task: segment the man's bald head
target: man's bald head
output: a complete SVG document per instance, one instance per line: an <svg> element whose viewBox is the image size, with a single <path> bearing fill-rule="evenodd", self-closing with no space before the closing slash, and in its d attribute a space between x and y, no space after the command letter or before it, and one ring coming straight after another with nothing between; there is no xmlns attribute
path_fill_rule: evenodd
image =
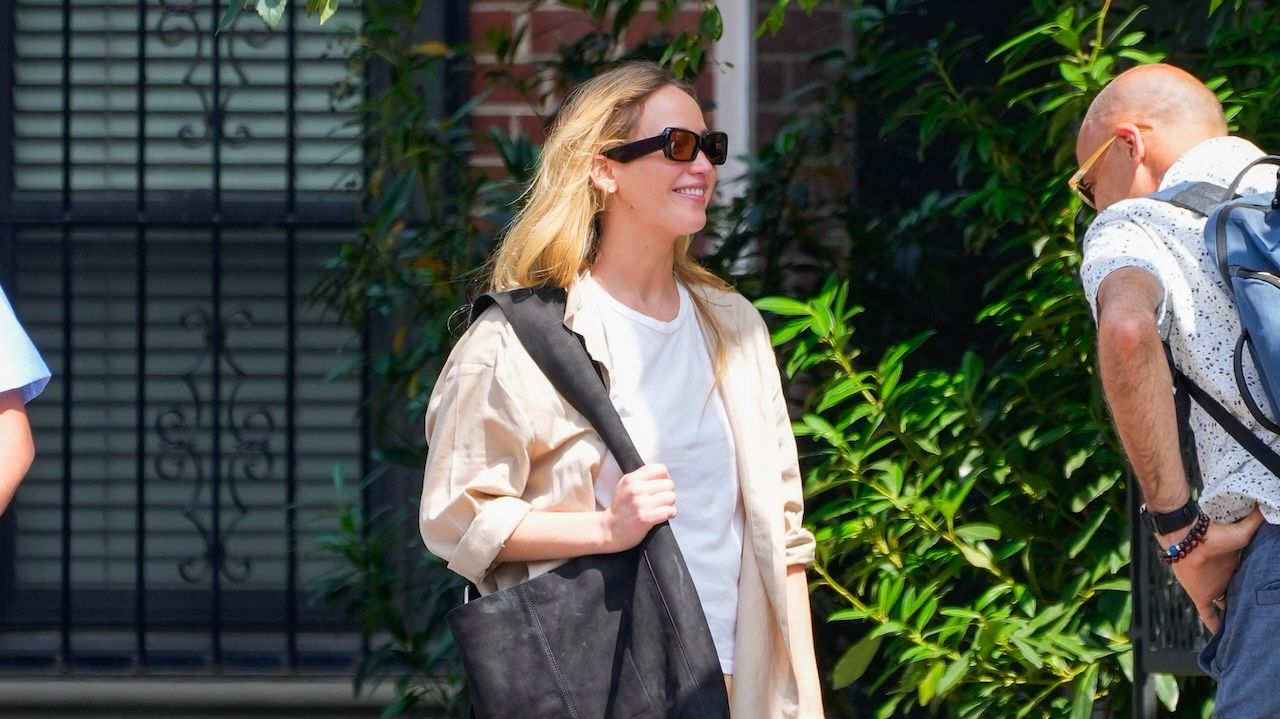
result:
<svg viewBox="0 0 1280 719"><path fill-rule="evenodd" d="M1090 106L1083 125L1109 127L1124 121L1180 133L1196 134L1197 141L1228 134L1222 106L1213 92L1195 77L1183 70L1167 64L1152 64L1136 67L1121 74L1101 91Z"/></svg>
<svg viewBox="0 0 1280 719"><path fill-rule="evenodd" d="M1209 139L1226 135L1228 131L1221 104L1211 90L1189 73L1170 65L1154 64L1137 67L1121 74L1101 91L1090 106L1080 129L1076 144L1077 161L1083 165L1092 155L1094 164L1077 183L1100 211L1119 200L1149 194L1158 188L1167 170L1190 149Z"/></svg>

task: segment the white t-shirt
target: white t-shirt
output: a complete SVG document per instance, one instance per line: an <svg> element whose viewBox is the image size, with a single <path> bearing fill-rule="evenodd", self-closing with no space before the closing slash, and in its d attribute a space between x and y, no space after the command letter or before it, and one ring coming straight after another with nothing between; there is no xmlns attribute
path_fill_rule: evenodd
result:
<svg viewBox="0 0 1280 719"><path fill-rule="evenodd" d="M724 674L733 674L738 584L743 543L743 519L733 442L727 417L715 386L712 360L689 292L678 285L680 301L677 317L665 323L618 302L588 276L583 279L589 302L598 305L610 366L610 397L643 461L665 464L676 487L677 516L670 523L699 594ZM622 472L612 454L606 456L594 487L600 507L608 507Z"/></svg>
<svg viewBox="0 0 1280 719"><path fill-rule="evenodd" d="M1086 233L1081 273L1084 289L1096 317L1098 288L1107 275L1118 269L1131 266L1147 271L1159 281L1165 294L1158 315L1159 333L1167 340L1179 368L1273 448L1280 450L1280 438L1259 427L1240 399L1233 371L1234 346L1241 330L1238 316L1203 240L1204 217L1161 201L1140 198L1117 203L1101 213ZM1268 522L1280 525L1280 481L1244 449L1195 402L1191 403L1191 420L1204 488L1198 503L1214 521L1237 521L1258 504ZM1161 182L1161 190L1182 183L1200 181L1227 186L1249 162L1263 155L1256 146L1240 138L1223 137L1206 140L1190 150L1169 168ZM1275 166L1263 166L1253 169L1239 190L1245 194L1276 190ZM1245 361L1246 384L1261 407L1268 406L1252 362Z"/></svg>

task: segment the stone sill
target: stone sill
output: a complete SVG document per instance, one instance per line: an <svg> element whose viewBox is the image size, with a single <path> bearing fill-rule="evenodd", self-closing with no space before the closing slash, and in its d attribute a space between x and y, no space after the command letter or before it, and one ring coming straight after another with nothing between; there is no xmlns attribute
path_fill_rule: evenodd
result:
<svg viewBox="0 0 1280 719"><path fill-rule="evenodd" d="M348 717L352 719L380 716L382 709L394 699L393 687L387 683L360 699L353 697L351 677L291 678L163 678L141 677L102 678L62 677L0 678L0 717L55 717L74 718L142 716L165 717Z"/></svg>

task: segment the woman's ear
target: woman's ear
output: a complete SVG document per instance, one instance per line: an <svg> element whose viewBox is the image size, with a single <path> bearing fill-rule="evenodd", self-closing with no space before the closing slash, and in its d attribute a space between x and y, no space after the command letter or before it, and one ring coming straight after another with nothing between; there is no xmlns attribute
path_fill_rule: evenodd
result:
<svg viewBox="0 0 1280 719"><path fill-rule="evenodd" d="M591 183L599 190L608 194L613 194L617 189L617 181L613 171L613 163L601 154L597 154L593 159L590 174Z"/></svg>

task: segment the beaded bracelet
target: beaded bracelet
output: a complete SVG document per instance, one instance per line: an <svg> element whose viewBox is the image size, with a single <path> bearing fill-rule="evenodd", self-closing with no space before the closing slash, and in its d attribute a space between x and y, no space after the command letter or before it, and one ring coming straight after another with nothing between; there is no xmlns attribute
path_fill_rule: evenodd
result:
<svg viewBox="0 0 1280 719"><path fill-rule="evenodd" d="M1203 542L1209 523L1209 518L1204 512L1200 512L1187 535L1179 542L1170 546L1166 549L1157 549L1157 557L1163 564L1170 565L1176 563L1190 554L1193 549Z"/></svg>

